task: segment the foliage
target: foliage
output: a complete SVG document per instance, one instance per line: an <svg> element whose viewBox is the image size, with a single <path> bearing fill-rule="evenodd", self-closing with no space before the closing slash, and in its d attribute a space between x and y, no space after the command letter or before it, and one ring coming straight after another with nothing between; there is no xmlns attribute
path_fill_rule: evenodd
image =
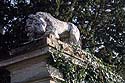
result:
<svg viewBox="0 0 125 83"><path fill-rule="evenodd" d="M103 59L106 62L110 64L124 64L124 58L125 40L125 18L124 20L125 15L125 11L123 10L124 6L124 1L120 0L98 0L92 1L94 0L88 0L88 3L86 0L86 3L84 2L79 3L80 8L75 11L79 11L77 12L81 13L77 15L77 21L78 25L81 29L82 38L83 48L88 48L90 51L92 53L99 58Z"/></svg>
<svg viewBox="0 0 125 83"><path fill-rule="evenodd" d="M63 50L64 49L53 52L53 59L52 57L50 62L49 60L49 64L50 64L60 70L60 72L62 72L64 76L65 81L61 82L64 83L123 83L123 82L122 78L118 75L117 76L116 72L113 72L111 68L108 66L111 66L104 63L99 59L98 59L94 56L89 54L85 55L87 56L87 60L83 61L81 59L80 63L85 65L76 64L71 57L66 57L63 51Z"/></svg>

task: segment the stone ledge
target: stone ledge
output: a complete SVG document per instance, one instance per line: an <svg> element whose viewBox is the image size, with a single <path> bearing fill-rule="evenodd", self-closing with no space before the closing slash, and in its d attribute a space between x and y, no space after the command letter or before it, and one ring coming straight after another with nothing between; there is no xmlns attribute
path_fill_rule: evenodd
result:
<svg viewBox="0 0 125 83"><path fill-rule="evenodd" d="M30 52L28 52L24 54L19 55L11 58L7 60L4 60L0 62L0 67L2 67L14 64L18 62L19 62L32 58L37 57L41 55L45 57L46 57L48 56L44 56L47 52L49 55L49 48L47 47L43 47L45 48L35 50Z"/></svg>
<svg viewBox="0 0 125 83"><path fill-rule="evenodd" d="M51 53L58 50L63 49L64 54L67 56L67 55L76 59L79 59L76 61L80 60L81 61L85 61L86 56L85 58L86 53L81 50L78 50L75 54L73 48L68 44L65 43L61 41L56 39L53 34L51 34L46 37L42 37L41 39L37 40L36 41L31 43L32 42L27 43L24 45L18 48L12 49L10 52L11 56L14 56L11 58L6 60L0 61L0 67L6 66L9 65L22 61L32 58L41 56L42 54L42 56L47 58L48 56L49 58L49 53L51 56Z"/></svg>
<svg viewBox="0 0 125 83"><path fill-rule="evenodd" d="M56 51L61 51L59 50L63 49L63 52L64 56L69 57L70 57L75 64L80 65L85 65L84 61L85 61L84 55L86 55L86 53L81 50L76 50L78 51L74 52L74 49L69 45L61 41L56 39L53 34L51 34L46 37L42 37L42 38L33 42L29 42L22 46L18 48L12 49L10 52L11 56L14 56L11 58L6 60L0 61L0 67L3 67L9 71L10 71L11 75L11 83L56 83L54 79L61 81L64 81L63 76L59 71L58 69L54 68L49 65L48 64L48 60L50 56L51 58L52 53ZM83 57L80 56L82 55ZM57 83L59 83L58 81Z"/></svg>

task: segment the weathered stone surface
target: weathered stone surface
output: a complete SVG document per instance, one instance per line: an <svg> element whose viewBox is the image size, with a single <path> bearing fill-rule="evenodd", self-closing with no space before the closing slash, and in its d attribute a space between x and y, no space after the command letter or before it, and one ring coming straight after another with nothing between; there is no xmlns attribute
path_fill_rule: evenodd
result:
<svg viewBox="0 0 125 83"><path fill-rule="evenodd" d="M76 64L80 65L84 65L84 60L82 60L86 58L80 57L80 55L84 55L83 56L85 55L80 53L85 53L77 49L76 53L74 53L74 49L68 44L64 43L57 39L55 37L53 34L46 35L48 36L43 37L35 42L26 43L25 45L15 49L11 50L10 52L13 57L7 60L0 61L0 67L3 67L10 71L11 75L10 73L11 79L11 83L60 83L60 81L63 81L63 75L57 69L52 67L49 65L48 64L48 58L51 57L52 53L55 51L63 49L63 52L64 56L69 57L71 57L72 61Z"/></svg>
<svg viewBox="0 0 125 83"><path fill-rule="evenodd" d="M50 48L46 47L43 48L39 49L29 52L22 54L19 55L14 57L7 60L4 60L0 62L0 67L5 66L6 66L17 63L21 61L22 61L32 58L41 56L45 57L49 57L44 55L47 53L49 54L49 52L48 52Z"/></svg>
<svg viewBox="0 0 125 83"><path fill-rule="evenodd" d="M61 38L63 37L63 38L64 41L66 42L72 44L70 43L77 44L79 43L80 35L79 29L72 23L68 22L64 22L59 20L55 18L50 14L45 12L38 12L35 14L30 14L26 20L26 26L25 26L26 28L27 36L29 36L29 40L34 40L32 39L38 38L42 35L47 34L45 33L50 33L54 34L56 38L60 39ZM64 38L63 36L67 36L65 37ZM65 38L66 38L66 41L65 41ZM66 33L67 31L67 35Z"/></svg>
<svg viewBox="0 0 125 83"><path fill-rule="evenodd" d="M28 83L55 83L55 81L46 79L44 80L39 80L31 82ZM62 82L58 82L56 83L60 83Z"/></svg>
<svg viewBox="0 0 125 83"><path fill-rule="evenodd" d="M62 76L56 68L50 67L45 61L41 61L43 62L35 63L35 64L31 62L30 64L26 63L28 64L25 64L25 66L23 64L20 64L20 66L22 66L23 65L23 67L20 67L19 68L19 63L17 68L17 65L14 69L14 67L9 68L11 67L8 67L8 71L9 69L11 73L11 83L24 83L37 80L42 79L40 80L45 80L46 79L47 80L48 78L48 81L52 79L52 78L56 78L61 80L62 78Z"/></svg>

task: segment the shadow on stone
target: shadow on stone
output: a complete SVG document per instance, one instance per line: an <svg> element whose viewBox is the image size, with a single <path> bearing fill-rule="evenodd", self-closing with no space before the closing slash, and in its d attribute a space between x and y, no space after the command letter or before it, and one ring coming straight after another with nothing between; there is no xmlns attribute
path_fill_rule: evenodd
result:
<svg viewBox="0 0 125 83"><path fill-rule="evenodd" d="M0 68L0 83L11 83L10 80L11 82L10 77L10 72L7 70L3 68Z"/></svg>

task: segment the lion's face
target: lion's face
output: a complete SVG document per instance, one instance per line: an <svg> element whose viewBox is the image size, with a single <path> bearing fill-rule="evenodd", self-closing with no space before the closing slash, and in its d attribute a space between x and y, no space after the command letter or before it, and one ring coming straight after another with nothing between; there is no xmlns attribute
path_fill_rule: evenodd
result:
<svg viewBox="0 0 125 83"><path fill-rule="evenodd" d="M26 21L26 31L32 33L40 34L45 32L46 27L46 23L44 19L43 18L36 15L29 15L27 20Z"/></svg>

